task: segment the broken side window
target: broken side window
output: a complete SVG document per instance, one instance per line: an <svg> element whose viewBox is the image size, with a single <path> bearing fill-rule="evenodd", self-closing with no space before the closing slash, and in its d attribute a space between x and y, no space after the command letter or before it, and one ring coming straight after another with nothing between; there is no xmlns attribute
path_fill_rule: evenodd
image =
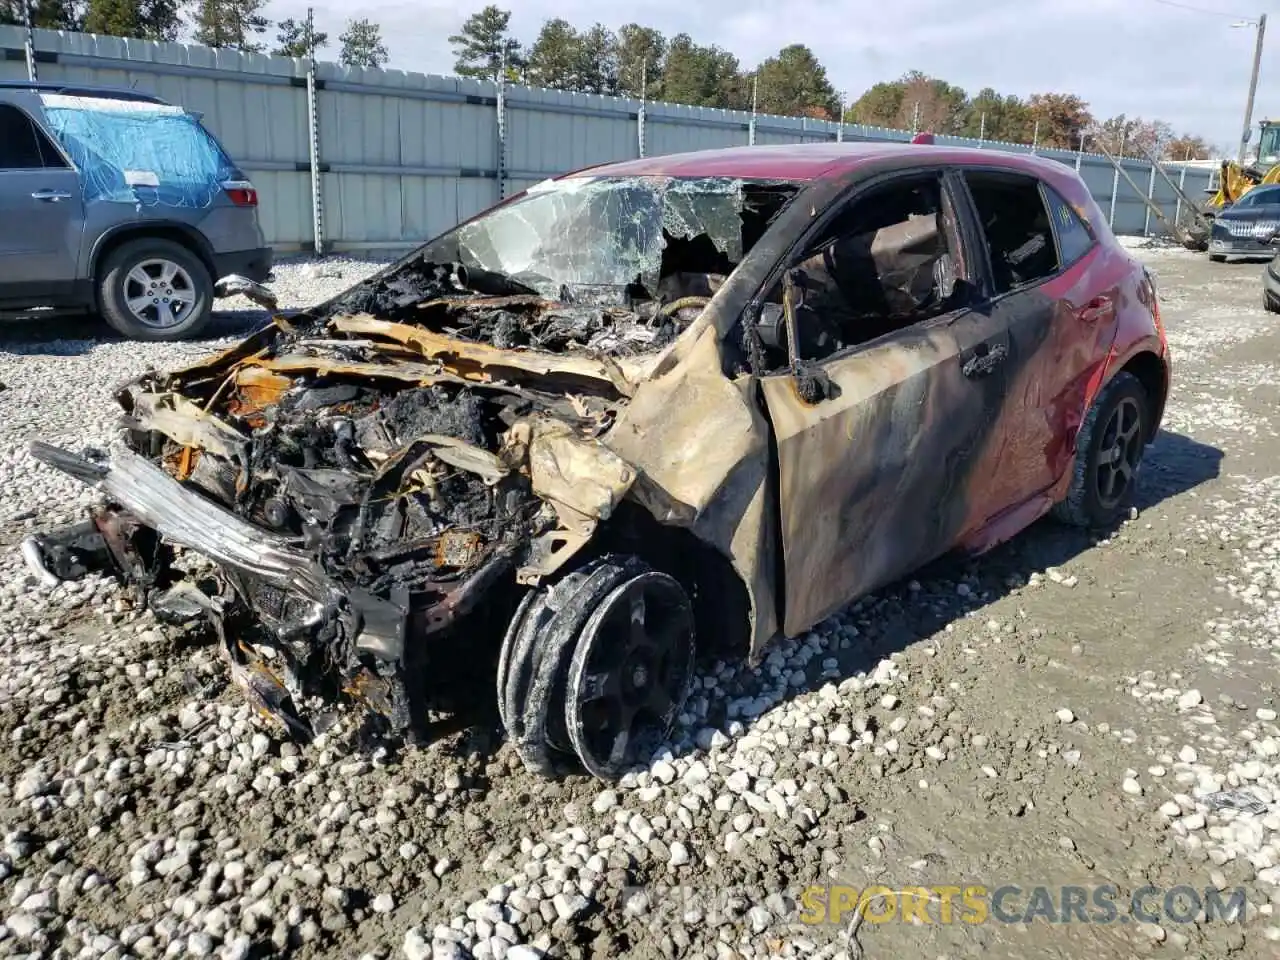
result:
<svg viewBox="0 0 1280 960"><path fill-rule="evenodd" d="M45 94L41 97L48 125L82 173L85 201L99 200L149 206L167 206L198 209L208 207L222 191L221 183L240 177L233 163L196 117L177 106L94 97Z"/></svg>
<svg viewBox="0 0 1280 960"><path fill-rule="evenodd" d="M799 360L816 360L955 309L959 248L941 180L935 173L894 180L856 196L809 247L792 270ZM757 328L771 368L785 363L784 284L779 280L770 293Z"/></svg>
<svg viewBox="0 0 1280 960"><path fill-rule="evenodd" d="M1039 182L1033 178L1016 174L967 171L964 175L973 198L988 250L996 293L1001 294L1042 280L1056 273L1060 267L1049 215L1042 197Z"/></svg>

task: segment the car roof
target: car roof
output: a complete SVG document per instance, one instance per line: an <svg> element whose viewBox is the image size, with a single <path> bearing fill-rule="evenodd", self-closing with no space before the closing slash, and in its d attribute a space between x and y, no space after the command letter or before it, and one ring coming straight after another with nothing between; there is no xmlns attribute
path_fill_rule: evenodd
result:
<svg viewBox="0 0 1280 960"><path fill-rule="evenodd" d="M746 179L810 181L836 176L871 162L901 160L912 163L979 164L996 166L1037 176L1054 175L1070 169L1060 162L1035 156L999 150L892 142L826 142L820 143L743 146L679 153L603 164L570 173L565 176L609 176L728 177Z"/></svg>
<svg viewBox="0 0 1280 960"><path fill-rule="evenodd" d="M163 99L147 93L129 88L100 85L72 84L53 82L13 81L0 81L0 92L8 90L37 93L54 93L69 96L94 97L160 104L168 104Z"/></svg>

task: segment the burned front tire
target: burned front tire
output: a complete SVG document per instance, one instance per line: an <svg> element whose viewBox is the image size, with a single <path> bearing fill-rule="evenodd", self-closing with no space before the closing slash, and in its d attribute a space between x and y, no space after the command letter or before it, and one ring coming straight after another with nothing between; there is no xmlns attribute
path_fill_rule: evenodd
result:
<svg viewBox="0 0 1280 960"><path fill-rule="evenodd" d="M601 779L617 778L636 757L636 748L647 736L662 737L668 733L686 697L692 679L695 649L692 604L680 583L633 557L604 557L572 573L551 586L532 591L520 606L504 641L497 678L499 710L505 730L527 768L544 776L556 771L559 759L575 755L586 771Z"/></svg>
<svg viewBox="0 0 1280 960"><path fill-rule="evenodd" d="M1150 401L1140 381L1130 373L1122 371L1102 388L1082 423L1077 440L1077 449L1070 486L1066 498L1054 507L1054 515L1072 525L1089 528L1107 528L1118 522L1130 506L1150 430Z"/></svg>
<svg viewBox="0 0 1280 960"><path fill-rule="evenodd" d="M580 634L569 673L566 705L568 732L579 759L588 772L600 779L613 779L625 772L634 750L646 733L666 737L687 695L694 668L694 616L689 598L677 580L661 572L648 571L626 579L598 604Z"/></svg>

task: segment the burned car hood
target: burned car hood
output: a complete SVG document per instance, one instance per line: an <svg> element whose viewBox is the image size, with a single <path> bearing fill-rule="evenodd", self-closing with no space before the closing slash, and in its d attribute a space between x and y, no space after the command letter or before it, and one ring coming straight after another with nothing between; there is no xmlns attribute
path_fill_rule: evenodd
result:
<svg viewBox="0 0 1280 960"><path fill-rule="evenodd" d="M261 527L349 568L354 556L394 541L422 545L463 529L474 550L440 550L454 559L444 567L465 571L506 539L556 530L585 537L591 521L606 518L630 484L629 471L598 441L674 337L679 310L653 311L647 316L622 307L559 302L533 294L490 296L466 290L464 268L410 260L351 289L317 311L279 317L228 350L182 369L144 374L118 391L129 447L159 464L169 475ZM526 577L549 573L549 564L526 555ZM381 315L344 309L369 305ZM414 323L382 319L392 313Z"/></svg>
<svg viewBox="0 0 1280 960"><path fill-rule="evenodd" d="M318 661L337 670L345 690L395 727L407 724L405 698L397 692L407 636L428 637L464 616L498 576L532 584L562 566L613 512L635 481L635 470L600 441L640 383L705 299L648 311L550 300L535 294L485 295L466 288L462 267L415 259L402 262L314 311L280 316L227 350L178 370L150 371L120 387L121 441L108 464L75 463L55 448L33 447L35 456L98 484L112 507L94 518L121 567L143 568L115 506L177 546L190 548L220 565L235 597L245 602L280 662L268 663L226 623L218 623L233 673L253 701L295 736L310 729L296 706L309 695L305 678ZM160 587L166 579L155 572L131 579ZM344 309L362 305L378 308L381 316Z"/></svg>
<svg viewBox="0 0 1280 960"><path fill-rule="evenodd" d="M305 739L325 725L336 700L363 703L366 723L391 736L412 735L426 704L442 706L463 688L456 673L493 655L531 587L606 548L594 536L602 525L644 510L658 522L683 526L730 560L752 591L753 622L771 631L770 563L752 558L770 538L764 486L767 428L749 398L750 386L726 380L718 348L716 294L726 292L740 260L797 190L792 183L606 177L539 189L470 221L316 308L273 320L230 348L175 371L149 371L119 388L121 438L109 457L83 457L37 442L33 456L99 488L104 499L85 524L23 546L49 576L72 575L98 562L141 591L155 614L211 621L234 681L285 734ZM213 563L207 578L169 572L175 546ZM439 687L420 698L409 688L411 676Z"/></svg>

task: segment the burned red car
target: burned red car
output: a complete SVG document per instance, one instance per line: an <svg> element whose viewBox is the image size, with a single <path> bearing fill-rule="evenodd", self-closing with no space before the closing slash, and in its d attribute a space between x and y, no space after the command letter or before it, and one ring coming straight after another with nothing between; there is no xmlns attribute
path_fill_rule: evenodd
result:
<svg viewBox="0 0 1280 960"><path fill-rule="evenodd" d="M546 772L575 757L595 776L616 776L645 731L667 731L686 697L697 648L760 657L774 638L800 634L849 602L952 550L984 552L1051 510L1073 523L1108 526L1127 510L1142 457L1162 418L1171 374L1152 277L1119 246L1079 177L1063 164L1030 156L912 144L818 144L717 150L604 165L541 184L473 218L322 306L274 320L231 349L184 369L148 373L121 388L121 442L108 453L84 456L36 442L32 455L101 489L101 505L78 527L33 537L26 554L46 576L68 577L103 564L142 591L158 616L201 618L217 632L233 677L281 729L305 739L339 709L359 709L379 737L420 736L426 716L476 695L461 677L495 678L500 721L528 767ZM211 560L209 576L185 575L173 562L176 548Z"/></svg>

